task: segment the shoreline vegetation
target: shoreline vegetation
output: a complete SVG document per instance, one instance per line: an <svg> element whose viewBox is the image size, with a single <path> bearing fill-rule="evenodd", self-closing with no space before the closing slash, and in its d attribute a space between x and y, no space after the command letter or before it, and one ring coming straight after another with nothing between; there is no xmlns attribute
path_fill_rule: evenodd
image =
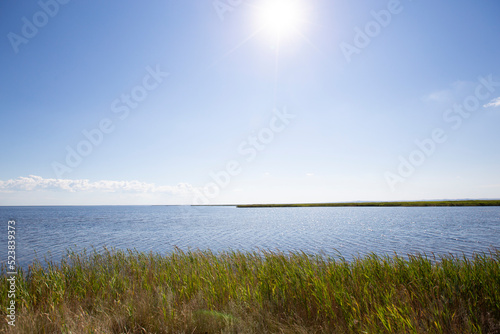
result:
<svg viewBox="0 0 500 334"><path fill-rule="evenodd" d="M356 202L334 203L308 203L286 204L258 204L236 205L237 208L263 208L286 207L422 207L465 206L500 206L500 200L441 200L437 201L409 201L387 202Z"/></svg>
<svg viewBox="0 0 500 334"><path fill-rule="evenodd" d="M347 261L339 256L312 255L301 252L286 253L275 251L239 252L184 251L177 249L167 255L134 251L104 250L76 253L70 250L60 262L34 262L27 270L18 272L16 284L16 327L7 325L6 311L8 286L6 267L2 265L0 278L1 332L12 333L305 333L500 333L500 250L494 250L469 257L410 255L404 258L396 255L383 257L372 254Z"/></svg>

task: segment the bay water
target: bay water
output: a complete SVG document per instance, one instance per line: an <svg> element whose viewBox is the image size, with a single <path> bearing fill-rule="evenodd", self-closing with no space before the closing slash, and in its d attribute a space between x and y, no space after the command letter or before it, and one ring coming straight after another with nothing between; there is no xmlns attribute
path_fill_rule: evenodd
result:
<svg viewBox="0 0 500 334"><path fill-rule="evenodd" d="M210 207L176 206L61 206L7 207L0 207L0 263L7 262L7 224L9 220L16 220L16 260L25 269L34 259L59 261L69 248L76 251L108 248L127 249L164 254L170 253L177 247L183 250L209 249L215 252L235 250L244 251L268 250L301 251L312 254L319 253L336 257L342 256L348 260L371 253L382 255L434 254L438 256L449 254L470 257L475 253L500 249L500 207L315 207L293 208L242 208L218 206Z"/></svg>

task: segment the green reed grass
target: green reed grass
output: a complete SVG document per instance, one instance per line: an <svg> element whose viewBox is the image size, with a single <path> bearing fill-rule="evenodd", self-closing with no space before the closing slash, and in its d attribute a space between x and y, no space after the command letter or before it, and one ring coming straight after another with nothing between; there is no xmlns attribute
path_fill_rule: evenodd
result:
<svg viewBox="0 0 500 334"><path fill-rule="evenodd" d="M252 252L224 252L216 254L209 251L183 251L179 249L168 255L104 249L100 252L95 251L78 253L70 251L61 262L35 263L17 277L17 314L16 327L9 326L5 319L8 287L5 267L0 278L0 296L2 319L0 331L10 333L500 333L500 250L476 255L472 258L451 256L432 258L420 255L381 257L374 254L350 261L319 255L311 255L300 252L288 253L266 251Z"/></svg>

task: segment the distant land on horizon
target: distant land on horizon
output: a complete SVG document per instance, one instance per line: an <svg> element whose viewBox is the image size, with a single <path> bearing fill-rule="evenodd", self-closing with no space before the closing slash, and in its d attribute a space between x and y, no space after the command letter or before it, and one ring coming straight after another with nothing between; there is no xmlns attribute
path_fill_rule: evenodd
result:
<svg viewBox="0 0 500 334"><path fill-rule="evenodd" d="M249 204L202 204L198 205L180 204L164 204L142 205L131 205L134 206L173 206L210 207L227 207L250 208L283 207L430 207L434 206L438 207L447 206L500 206L500 199L442 199L438 200L426 200L404 201L364 201L342 202L307 203L271 203ZM129 205L114 205L104 204L102 205L14 205L14 207L53 207L62 207L67 206L71 207L76 206L131 206ZM0 207L13 207L8 205L0 205Z"/></svg>
<svg viewBox="0 0 500 334"><path fill-rule="evenodd" d="M476 200L464 199L466 200L432 200L410 201L386 201L382 202L372 201L342 202L336 203L301 203L279 204L240 204L235 206L239 208L258 208L281 207L410 207L455 206L500 206L500 199Z"/></svg>

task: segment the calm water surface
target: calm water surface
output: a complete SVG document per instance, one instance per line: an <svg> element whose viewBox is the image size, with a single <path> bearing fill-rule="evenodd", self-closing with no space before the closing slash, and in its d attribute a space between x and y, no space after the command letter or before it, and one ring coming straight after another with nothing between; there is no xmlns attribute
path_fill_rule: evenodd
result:
<svg viewBox="0 0 500 334"><path fill-rule="evenodd" d="M310 253L340 254L347 259L372 252L382 255L396 253L402 255L418 253L453 254L470 256L475 252L486 252L492 249L500 249L500 207L491 207L363 208L268 208L248 209L228 207L150 206L90 206L86 207L0 207L0 219L3 230L0 245L1 262L5 262L7 251L7 220L16 219L17 255L19 265L26 266L36 257L42 259L48 254L48 258L58 261L68 248L79 250L94 247L100 250L104 246L122 249L133 249L163 253L171 252L176 246L182 249L240 250L244 251L262 249L289 251L301 250Z"/></svg>

